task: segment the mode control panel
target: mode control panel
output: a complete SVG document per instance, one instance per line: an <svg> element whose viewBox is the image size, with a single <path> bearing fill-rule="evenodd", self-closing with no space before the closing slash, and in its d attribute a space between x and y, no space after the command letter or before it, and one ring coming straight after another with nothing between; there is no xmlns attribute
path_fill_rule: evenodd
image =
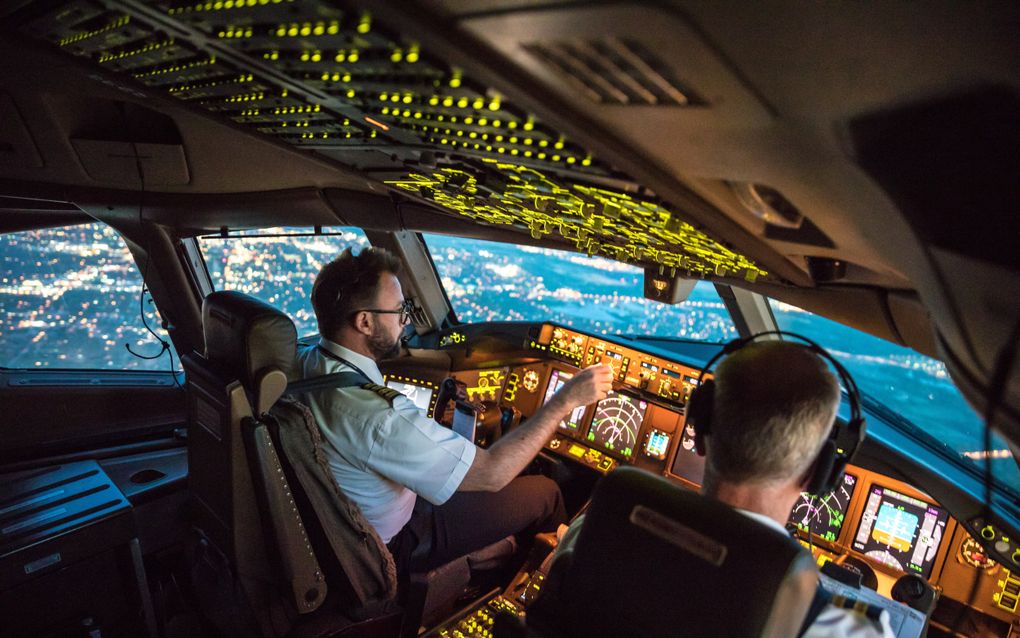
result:
<svg viewBox="0 0 1020 638"><path fill-rule="evenodd" d="M552 324L543 324L537 339L530 339L526 344L529 348L549 353L577 367L583 368L598 364L610 365L616 384L633 388L679 405L685 404L698 381L700 372L693 368L648 352L627 347L617 343Z"/></svg>

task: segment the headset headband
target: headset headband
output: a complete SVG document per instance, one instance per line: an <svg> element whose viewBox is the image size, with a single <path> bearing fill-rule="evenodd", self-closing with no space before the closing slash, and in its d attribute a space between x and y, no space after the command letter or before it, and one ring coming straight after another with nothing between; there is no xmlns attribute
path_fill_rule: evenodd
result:
<svg viewBox="0 0 1020 638"><path fill-rule="evenodd" d="M835 488L847 465L855 454L866 434L866 421L863 415L858 387L849 372L832 355L816 342L799 334L774 329L728 342L704 366L698 378L698 383L688 404L687 417L695 428L697 449L703 454L703 436L709 432L714 394L714 383L709 381L706 388L705 377L721 358L765 337L775 335L797 339L817 355L829 363L836 372L840 383L846 390L850 411L850 417L845 426L841 426L837 416L830 433L823 445L804 490L817 495L824 495Z"/></svg>

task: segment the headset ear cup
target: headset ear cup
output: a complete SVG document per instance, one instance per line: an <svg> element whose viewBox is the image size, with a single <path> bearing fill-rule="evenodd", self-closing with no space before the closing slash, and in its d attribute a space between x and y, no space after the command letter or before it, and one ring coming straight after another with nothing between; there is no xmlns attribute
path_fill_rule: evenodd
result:
<svg viewBox="0 0 1020 638"><path fill-rule="evenodd" d="M823 445L816 460L809 479L804 488L805 492L822 498L835 487L835 477L833 476L836 463L836 443L831 439L827 439Z"/></svg>
<svg viewBox="0 0 1020 638"><path fill-rule="evenodd" d="M695 449L698 455L706 456L705 441L705 436L711 432L711 422L714 399L714 380L707 380L692 392L686 410L686 421L693 427L695 434Z"/></svg>

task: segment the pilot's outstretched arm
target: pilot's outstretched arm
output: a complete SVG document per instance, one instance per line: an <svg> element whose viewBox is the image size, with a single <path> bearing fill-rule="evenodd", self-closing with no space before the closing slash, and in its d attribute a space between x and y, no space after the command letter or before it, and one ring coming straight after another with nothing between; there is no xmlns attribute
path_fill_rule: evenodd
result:
<svg viewBox="0 0 1020 638"><path fill-rule="evenodd" d="M478 449L473 462L457 491L499 491L508 484L527 466L553 434L558 423L566 417L577 406L590 404L605 398L612 387L612 372L610 367L602 364L583 369L569 381L531 418L499 439L493 446L487 449Z"/></svg>

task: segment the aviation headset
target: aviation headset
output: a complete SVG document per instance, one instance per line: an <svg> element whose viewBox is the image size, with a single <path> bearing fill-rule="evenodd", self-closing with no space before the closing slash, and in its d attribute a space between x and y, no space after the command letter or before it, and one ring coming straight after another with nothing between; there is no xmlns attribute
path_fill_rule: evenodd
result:
<svg viewBox="0 0 1020 638"><path fill-rule="evenodd" d="M814 463L804 487L805 492L822 497L834 489L863 440L866 432L866 421L862 413L858 388L847 370L830 354L814 341L797 334L778 330L763 332L728 342L704 367L698 379L698 385L691 394L686 411L686 418L695 431L695 442L697 454L705 456L704 437L710 433L715 392L714 380L704 380L706 375L720 359L767 336L776 335L798 339L802 345L827 362L835 369L841 384L846 389L850 410L850 418L844 426L837 418Z"/></svg>

